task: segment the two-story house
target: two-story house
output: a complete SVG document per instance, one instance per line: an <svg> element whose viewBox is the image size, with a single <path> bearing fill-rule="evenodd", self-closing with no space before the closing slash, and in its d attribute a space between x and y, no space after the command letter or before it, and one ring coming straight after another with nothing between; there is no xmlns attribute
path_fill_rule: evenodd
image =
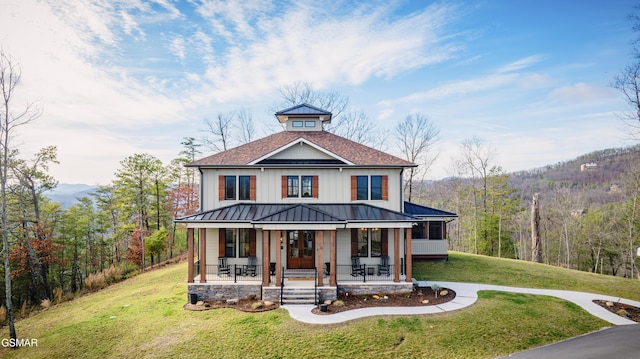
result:
<svg viewBox="0 0 640 359"><path fill-rule="evenodd" d="M403 170L416 165L405 160L324 131L322 126L331 122L331 113L307 104L303 104L275 113L276 117L285 127L284 131L193 162L187 165L198 168L201 174L201 212L176 220L187 225L188 259L188 293L191 300L229 299L254 295L265 300L296 302L304 297L304 288L311 292L311 301L334 299L342 292L399 292L412 290L412 235L419 232L422 239L441 243L437 255L446 255L446 222L454 218L455 214L403 202ZM415 215L407 212L409 207Z"/></svg>

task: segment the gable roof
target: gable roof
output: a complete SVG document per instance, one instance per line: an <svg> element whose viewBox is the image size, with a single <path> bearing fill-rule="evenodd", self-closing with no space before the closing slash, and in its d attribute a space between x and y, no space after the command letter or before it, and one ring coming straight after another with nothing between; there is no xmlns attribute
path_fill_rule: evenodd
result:
<svg viewBox="0 0 640 359"><path fill-rule="evenodd" d="M284 131L257 140L195 161L187 165L191 167L243 166L251 165L270 154L279 152L282 148L287 148L294 144L305 141L324 151L329 154L333 154L336 159L349 161L346 163L358 166L388 166L415 167L416 165L408 161L325 131Z"/></svg>

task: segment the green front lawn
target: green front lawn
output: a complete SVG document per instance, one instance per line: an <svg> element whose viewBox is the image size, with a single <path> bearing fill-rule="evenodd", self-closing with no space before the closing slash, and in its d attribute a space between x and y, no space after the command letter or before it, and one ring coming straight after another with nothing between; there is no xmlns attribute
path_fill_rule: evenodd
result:
<svg viewBox="0 0 640 359"><path fill-rule="evenodd" d="M610 324L590 315L572 303L549 297L486 291L481 293L477 303L463 310L435 315L373 317L336 325L308 325L292 320L284 309L250 315L229 308L198 312L182 310L186 300L186 263L181 263L137 276L103 290L51 308L16 323L18 338L37 338L39 347L14 350L0 348L0 358L52 357L57 358L160 357L167 358L290 358L427 357L431 358L496 357L561 340L605 327ZM620 295L619 288L629 286L624 291L633 291L637 284L628 280L600 278L589 274L526 263L453 253L448 263L415 263L414 272L415 278L429 280L479 282L508 285L562 288ZM0 331L0 338L9 338L6 325ZM636 300L640 291L636 290L635 296L623 295ZM563 279L567 284L557 283L553 278Z"/></svg>

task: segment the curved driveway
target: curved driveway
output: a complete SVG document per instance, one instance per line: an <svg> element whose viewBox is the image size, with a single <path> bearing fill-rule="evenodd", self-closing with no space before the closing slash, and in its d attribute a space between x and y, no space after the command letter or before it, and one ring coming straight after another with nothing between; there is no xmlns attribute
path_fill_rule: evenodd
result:
<svg viewBox="0 0 640 359"><path fill-rule="evenodd" d="M453 289L457 294L454 300L438 305L414 307L377 307L357 309L329 315L317 315L312 313L313 305L283 305L282 308L288 310L291 316L298 321L313 324L334 324L364 317L383 315L402 315L431 314L447 312L464 308L476 302L478 297L477 292L483 290L491 290L518 293L552 296L575 303L593 315L598 317L615 325L629 325L638 323L617 315L592 302L596 299L623 303L640 307L640 302L611 296L582 292L558 290L523 288L493 285L437 281L436 283L442 287ZM421 281L416 283L420 286L429 286L435 282Z"/></svg>

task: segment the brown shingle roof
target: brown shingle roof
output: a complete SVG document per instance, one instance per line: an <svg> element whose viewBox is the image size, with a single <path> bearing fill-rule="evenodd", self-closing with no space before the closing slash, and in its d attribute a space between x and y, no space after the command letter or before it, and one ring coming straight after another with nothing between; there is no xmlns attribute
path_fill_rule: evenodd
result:
<svg viewBox="0 0 640 359"><path fill-rule="evenodd" d="M204 167L222 165L222 166L235 165L248 165L254 161L291 143L304 139L356 165L409 166L416 166L410 162L325 131L283 131L243 145L197 160L187 166Z"/></svg>

